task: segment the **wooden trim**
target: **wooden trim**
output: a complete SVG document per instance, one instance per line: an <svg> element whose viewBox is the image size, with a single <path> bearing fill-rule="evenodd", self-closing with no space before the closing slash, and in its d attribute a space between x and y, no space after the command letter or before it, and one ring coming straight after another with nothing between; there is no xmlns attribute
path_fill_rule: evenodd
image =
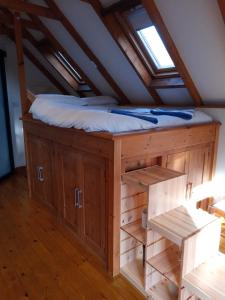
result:
<svg viewBox="0 0 225 300"><path fill-rule="evenodd" d="M109 185L109 198L108 217L109 215L108 222L108 232L110 233L108 237L108 255L107 268L111 276L117 276L120 272L120 233L119 235L120 229L120 201L121 195L120 197L121 191L121 140L116 140L118 141L114 141L113 148L114 146L113 160L109 160L109 174L107 174L109 180L112 184Z"/></svg>
<svg viewBox="0 0 225 300"><path fill-rule="evenodd" d="M78 82L73 76L65 67L57 58L54 54L54 49L46 43L42 43L44 44L40 44L39 49L40 51L46 59L52 66L64 79L71 87L73 89L76 91L78 91L79 87L79 83Z"/></svg>
<svg viewBox="0 0 225 300"><path fill-rule="evenodd" d="M121 0L123 1L119 1L105 8L102 8L101 12L103 16L107 16L106 15L118 12L122 12L127 10L140 4L142 2L139 0Z"/></svg>
<svg viewBox="0 0 225 300"><path fill-rule="evenodd" d="M127 11L122 14L117 13L118 19L125 33L141 59L143 60L143 62L149 70L151 74L154 78L157 76L165 77L170 76L172 77L174 74L179 75L175 67L171 68L158 69L150 54L148 52L141 39L133 28L131 24L129 22L128 17L129 11Z"/></svg>
<svg viewBox="0 0 225 300"><path fill-rule="evenodd" d="M20 18L20 14L15 12L14 17L15 39L16 43L17 58L18 68L19 81L20 91L20 98L22 110L22 115L24 115L29 112L30 103L27 98L26 87L26 79L24 61L23 45L22 38L22 28Z"/></svg>
<svg viewBox="0 0 225 300"><path fill-rule="evenodd" d="M225 0L217 0L221 13L224 21L225 23Z"/></svg>
<svg viewBox="0 0 225 300"><path fill-rule="evenodd" d="M74 40L85 53L91 61L93 61L96 65L99 71L112 88L116 93L118 95L119 99L118 99L121 103L126 104L130 102L127 97L124 93L120 88L116 82L105 68L97 57L91 50L83 39L71 23L65 16L53 0L45 0L51 10L57 15L60 20L62 24Z"/></svg>
<svg viewBox="0 0 225 300"><path fill-rule="evenodd" d="M167 78L153 79L152 82L151 86L157 89L177 88L185 88L185 85L183 81L180 77L176 77L178 78Z"/></svg>
<svg viewBox="0 0 225 300"><path fill-rule="evenodd" d="M23 19L21 20L22 22L22 26L25 28L27 28L35 30L40 31L40 29L35 23L30 20Z"/></svg>
<svg viewBox="0 0 225 300"><path fill-rule="evenodd" d="M45 75L48 79L58 90L64 94L68 94L68 92L54 76L46 69L44 65L39 62L37 58L33 55L31 51L24 46L23 45L24 53L29 60ZM11 40L15 42L15 39L13 34L9 28L4 28L6 33L9 37Z"/></svg>
<svg viewBox="0 0 225 300"><path fill-rule="evenodd" d="M102 94L99 90L94 84L86 75L76 63L66 50L63 47L56 39L50 31L37 16L31 15L29 15L32 20L40 29L47 39L52 45L55 49L55 50L59 50L68 60L71 64L78 72L81 76L82 78L93 91L96 95L100 95ZM38 47L38 45L35 46Z"/></svg>
<svg viewBox="0 0 225 300"><path fill-rule="evenodd" d="M0 9L0 22L4 24L8 24L13 25L14 19L12 14L7 8L3 7L1 8ZM21 18L21 21L23 28L27 28L39 31L40 30L38 26L33 22L30 20L25 19Z"/></svg>
<svg viewBox="0 0 225 300"><path fill-rule="evenodd" d="M92 6L106 27L121 50L124 55L127 59L142 82L155 102L157 104L161 105L163 104L161 99L157 92L151 87L151 82L152 80L151 75L143 63L130 42L124 33L121 29L121 26L117 19L118 16L111 14L106 15L108 16L103 17L101 13L102 7L99 0L92 0L88 2L92 5Z"/></svg>
<svg viewBox="0 0 225 300"><path fill-rule="evenodd" d="M52 10L43 6L38 5L29 3L24 2L26 1L18 0L0 0L0 6L6 7L6 8L20 12L24 12L40 16L53 19L57 19L57 17L52 11Z"/></svg>
<svg viewBox="0 0 225 300"><path fill-rule="evenodd" d="M201 97L188 71L170 35L155 3L154 0L142 0L142 2L148 13L152 21L155 25L169 53L175 64L176 68L183 80L190 94L194 101L195 105L195 106L199 106L204 105L202 101Z"/></svg>
<svg viewBox="0 0 225 300"><path fill-rule="evenodd" d="M38 60L25 46L24 48L24 52L28 59L42 72L55 87L63 94L69 94L67 90L62 86L60 82L56 79L55 78Z"/></svg>

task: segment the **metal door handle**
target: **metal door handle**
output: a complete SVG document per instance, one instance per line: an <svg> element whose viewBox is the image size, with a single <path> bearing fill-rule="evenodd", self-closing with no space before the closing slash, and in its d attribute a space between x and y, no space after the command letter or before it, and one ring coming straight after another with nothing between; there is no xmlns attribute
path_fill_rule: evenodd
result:
<svg viewBox="0 0 225 300"><path fill-rule="evenodd" d="M75 207L79 207L79 202L78 201L79 197L78 199L78 194L79 188L75 188L74 193L74 205Z"/></svg>
<svg viewBox="0 0 225 300"><path fill-rule="evenodd" d="M44 176L43 172L44 168L43 167L39 167L39 178L41 179L39 179L42 183L44 180Z"/></svg>
<svg viewBox="0 0 225 300"><path fill-rule="evenodd" d="M191 199L192 194L192 190L193 184L194 183L190 182L187 184L187 188L186 195L187 193L186 197L188 200Z"/></svg>
<svg viewBox="0 0 225 300"><path fill-rule="evenodd" d="M82 201L83 203L82 198L82 192L79 188L78 190L78 208L82 208L83 206L83 204Z"/></svg>
<svg viewBox="0 0 225 300"><path fill-rule="evenodd" d="M43 170L44 168L40 166L38 166L37 169L37 177L38 181L43 182L44 181L44 177Z"/></svg>

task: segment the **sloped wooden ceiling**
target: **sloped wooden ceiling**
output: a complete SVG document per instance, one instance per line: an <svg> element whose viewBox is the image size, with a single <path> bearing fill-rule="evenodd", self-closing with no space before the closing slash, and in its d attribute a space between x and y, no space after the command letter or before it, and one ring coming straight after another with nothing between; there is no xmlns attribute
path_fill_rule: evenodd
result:
<svg viewBox="0 0 225 300"><path fill-rule="evenodd" d="M101 93L116 96L124 103L134 102L133 103L194 105L199 106L203 105L202 98L207 103L223 105L225 96L222 91L225 85L221 85L219 90L215 90L216 80L215 75L213 82L205 80L207 75L203 73L208 67L201 62L205 60L204 50L200 56L196 43L196 32L201 32L202 26L198 23L195 12L197 7L198 12L204 21L208 19L211 26L210 31L221 25L222 16L216 1L206 0L198 0L197 4L195 0L172 0L168 1L158 0L138 1L134 0L128 1L95 0L87 1L76 0L72 1L49 0L17 1L0 0L0 5L12 11L26 12L27 17L23 18L22 22L26 47L25 51L27 55L32 56L37 47L37 38L31 37L33 32L38 29L56 48L65 53L68 58L75 64L93 90L97 94ZM170 81L156 81L151 77L143 62L132 47L126 52L117 36L124 38L118 18L118 8L128 3L134 5L140 4L144 5L164 41L171 56L183 81L176 81L177 86ZM189 36L193 36L192 51L187 53L185 47L192 42ZM206 95L205 91L210 89L211 83L214 91L214 97ZM9 33L10 27L4 22L0 29ZM192 27L192 22L197 26L194 31ZM215 70L210 61L211 71ZM206 50L211 47L209 42ZM199 77L203 74L204 81ZM2 20L7 17L4 13ZM36 65L40 64L37 58ZM210 9L212 13L209 19ZM225 47L225 39L222 46ZM201 6L202 12L198 10ZM217 18L217 25L214 18ZM194 59L197 53L198 58ZM219 0L219 3L225 2ZM39 69L43 67L39 65ZM216 47L219 47L217 42Z"/></svg>

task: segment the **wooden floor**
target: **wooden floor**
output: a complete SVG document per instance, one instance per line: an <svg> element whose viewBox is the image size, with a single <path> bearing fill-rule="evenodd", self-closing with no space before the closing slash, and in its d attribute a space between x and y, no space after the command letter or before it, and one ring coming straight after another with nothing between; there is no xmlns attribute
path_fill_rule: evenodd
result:
<svg viewBox="0 0 225 300"><path fill-rule="evenodd" d="M42 207L35 202L28 200L26 180L25 175L18 173L0 182L0 300L19 300L23 299L42 300L56 300L60 299L64 300L126 300L141 300L145 298L136 290L121 276L113 280L108 277L99 263L88 253L83 250L65 230L58 227L53 217Z"/></svg>
<svg viewBox="0 0 225 300"><path fill-rule="evenodd" d="M19 300L23 299L42 300L58 299L67 300L126 300L140 300L145 299L124 279L120 276L113 280L106 275L103 269L96 260L81 248L71 237L68 232L63 229L58 227L54 218L42 207L35 202L28 200L27 191L26 179L23 173L19 172L0 182L0 300ZM221 250L225 251L225 237L221 243Z"/></svg>

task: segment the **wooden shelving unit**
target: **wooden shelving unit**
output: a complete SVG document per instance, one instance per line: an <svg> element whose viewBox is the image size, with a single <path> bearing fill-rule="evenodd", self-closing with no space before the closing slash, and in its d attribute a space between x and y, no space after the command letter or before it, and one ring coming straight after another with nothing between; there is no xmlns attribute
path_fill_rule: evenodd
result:
<svg viewBox="0 0 225 300"><path fill-rule="evenodd" d="M177 300L178 298L178 290L176 286L168 280L164 279L160 281L156 284L157 285L152 286L151 290L148 291L149 295L155 300Z"/></svg>
<svg viewBox="0 0 225 300"><path fill-rule="evenodd" d="M225 287L217 294L212 285L218 286L216 282L222 283L217 274L223 275L223 285L225 281L225 258L223 269L218 266L211 275L212 269L205 262L218 254L220 238L220 220L204 211L194 208L185 201L186 187L186 175L156 166L126 173L122 177L123 183L126 187L127 194L122 194L121 205L121 273L129 280L144 294L155 300L181 300L196 299L195 295L205 300L225 299ZM142 210L147 208L148 229L142 228L141 219ZM206 289L206 281L211 288ZM205 272L205 277L201 274Z"/></svg>
<svg viewBox="0 0 225 300"><path fill-rule="evenodd" d="M219 300L225 299L225 255L219 252L215 257L211 258L188 274L183 278L183 285L190 290L194 294L201 299L206 300L218 299Z"/></svg>
<svg viewBox="0 0 225 300"><path fill-rule="evenodd" d="M144 272L143 261L140 259L136 259L128 263L121 269L121 273L127 277L135 286L137 288L140 290L144 290Z"/></svg>
<svg viewBox="0 0 225 300"><path fill-rule="evenodd" d="M178 287L180 283L180 279L181 257L181 253L179 247L176 245L172 245L167 249L158 254L158 255L154 256L148 260L147 259L147 263L160 273L166 278L176 285Z"/></svg>
<svg viewBox="0 0 225 300"><path fill-rule="evenodd" d="M176 244L181 246L184 240L194 235L205 227L205 226L219 220L215 216L208 213L200 209L196 209L191 206L181 206L166 213L160 215L154 218L149 221L149 226L151 229L156 231Z"/></svg>
<svg viewBox="0 0 225 300"><path fill-rule="evenodd" d="M146 243L146 230L142 227L141 220L137 220L137 221L130 223L126 224L128 225L121 226L121 229L141 243L144 244Z"/></svg>

